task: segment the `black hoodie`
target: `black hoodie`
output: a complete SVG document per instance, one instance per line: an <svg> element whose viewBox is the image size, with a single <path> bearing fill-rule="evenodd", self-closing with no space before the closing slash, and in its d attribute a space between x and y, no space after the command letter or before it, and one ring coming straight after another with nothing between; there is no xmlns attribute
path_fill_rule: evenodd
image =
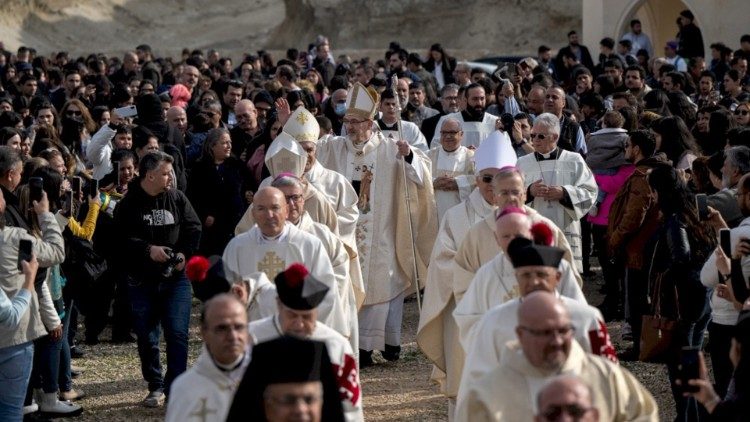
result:
<svg viewBox="0 0 750 422"><path fill-rule="evenodd" d="M188 258L198 249L201 232L201 223L187 197L179 190L171 189L167 192L152 196L145 192L140 184L139 178L129 184L128 194L118 204L114 212L115 225L118 239L123 247L119 256L123 268L130 275L142 281L164 281L161 275L164 265L150 260L149 245L164 246L172 249L175 253L180 252Z"/></svg>

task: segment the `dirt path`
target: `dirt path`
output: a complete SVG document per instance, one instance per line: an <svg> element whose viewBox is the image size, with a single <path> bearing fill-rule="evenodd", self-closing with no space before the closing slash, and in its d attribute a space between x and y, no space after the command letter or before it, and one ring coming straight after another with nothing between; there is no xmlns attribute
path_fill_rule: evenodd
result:
<svg viewBox="0 0 750 422"><path fill-rule="evenodd" d="M415 344L415 338L418 315L416 302L412 300L405 303L402 358L396 362L385 362L376 354L375 358L379 365L363 370L361 376L363 387L365 415L368 421L447 421L447 403L437 392L437 387L429 381L431 366ZM141 379L139 362L134 344L115 345L105 342L95 346L84 346L88 353L86 358L73 361L84 369L83 375L74 382L75 386L86 392L89 396L80 402L85 411L79 420L90 421L155 421L164 419L164 409L144 409L139 403L146 393L146 384ZM665 366L638 362L622 362L623 366L629 369L654 395L659 403L661 420L671 420L675 417ZM198 334L196 321L198 309L196 305L194 309L190 341L190 364L199 353L201 344ZM600 276L587 280L584 290L591 303L595 304L602 299L597 291L601 281ZM628 345L620 341L621 321L608 324L612 338L619 351ZM110 335L106 331L101 338L108 339Z"/></svg>

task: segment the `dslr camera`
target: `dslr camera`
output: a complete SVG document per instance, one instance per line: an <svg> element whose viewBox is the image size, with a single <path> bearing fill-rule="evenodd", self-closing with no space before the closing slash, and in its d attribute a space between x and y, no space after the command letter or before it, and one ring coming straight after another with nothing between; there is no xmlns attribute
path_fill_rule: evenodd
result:
<svg viewBox="0 0 750 422"><path fill-rule="evenodd" d="M169 258L163 265L162 276L166 278L170 278L174 272L175 266L183 262L183 258L176 253L172 249L168 249L165 251Z"/></svg>

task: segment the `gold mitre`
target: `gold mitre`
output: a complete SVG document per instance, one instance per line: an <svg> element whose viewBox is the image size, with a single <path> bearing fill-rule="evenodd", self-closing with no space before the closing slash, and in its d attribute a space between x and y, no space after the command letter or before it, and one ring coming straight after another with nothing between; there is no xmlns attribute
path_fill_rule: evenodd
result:
<svg viewBox="0 0 750 422"><path fill-rule="evenodd" d="M346 115L353 115L362 119L373 119L377 111L379 96L377 92L371 87L365 87L361 84L357 82L348 93L347 100Z"/></svg>
<svg viewBox="0 0 750 422"><path fill-rule="evenodd" d="M292 136L282 131L279 134L270 145L268 150L265 155L265 163L268 168L271 175L275 177L282 173L290 173L300 178L303 174L307 158L307 154Z"/></svg>
<svg viewBox="0 0 750 422"><path fill-rule="evenodd" d="M282 130L291 136L298 142L310 142L317 143L320 132L320 127L315 117L307 110L302 106L300 106L292 113Z"/></svg>

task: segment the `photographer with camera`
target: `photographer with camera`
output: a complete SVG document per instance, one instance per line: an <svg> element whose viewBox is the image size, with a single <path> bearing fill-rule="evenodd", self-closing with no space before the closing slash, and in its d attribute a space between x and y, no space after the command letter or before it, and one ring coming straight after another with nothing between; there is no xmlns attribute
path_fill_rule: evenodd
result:
<svg viewBox="0 0 750 422"><path fill-rule="evenodd" d="M188 332L191 304L191 287L183 271L186 259L199 247L201 223L192 206L185 195L173 187L172 157L156 150L145 155L139 162L139 177L131 182L126 196L118 203L114 216L114 221L122 247L118 258L128 280L128 287L131 304L133 329L136 333L143 377L148 383L149 393L142 403L147 407L158 407L162 405L172 381L186 369L188 349ZM162 375L158 344L160 335L160 326L164 329L167 346L167 367L166 376Z"/></svg>

